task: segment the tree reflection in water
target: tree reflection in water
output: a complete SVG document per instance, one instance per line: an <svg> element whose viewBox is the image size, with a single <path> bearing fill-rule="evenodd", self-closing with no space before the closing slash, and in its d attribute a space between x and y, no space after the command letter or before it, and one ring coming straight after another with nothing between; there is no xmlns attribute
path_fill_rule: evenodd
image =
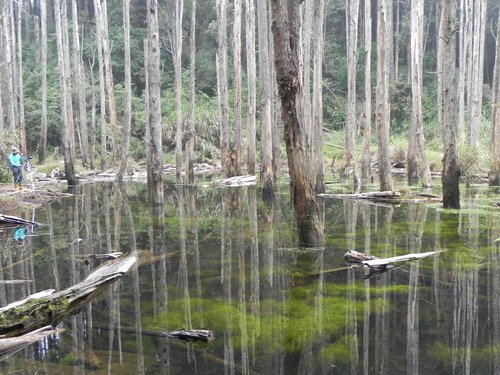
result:
<svg viewBox="0 0 500 375"><path fill-rule="evenodd" d="M336 199L321 200L325 226L325 247L308 249L297 247L293 217L286 193L264 202L254 187L217 189L165 185L165 206L149 206L144 185L132 184L121 187L103 184L78 186L79 194L36 210L37 221L47 224L36 229L23 249L17 248L9 235L0 237L1 254L0 281L31 277L35 282L29 285L0 284L0 302L4 304L21 298L34 291L50 288L62 289L86 276L100 261L83 262L82 258L90 254L141 249L139 266L78 314L63 321L65 333L44 339L0 364L0 372L43 370L48 373L98 373L103 371L122 374L191 373L216 374L371 374L500 373L500 284L499 280L500 224L497 214L481 205L481 199L470 195L467 204L470 210L457 213L418 203L389 207ZM382 257L447 249L447 252L368 279L363 269L323 272L344 267L343 255L347 248ZM185 343L160 337L161 331L182 328L211 328L217 337L210 343Z"/></svg>

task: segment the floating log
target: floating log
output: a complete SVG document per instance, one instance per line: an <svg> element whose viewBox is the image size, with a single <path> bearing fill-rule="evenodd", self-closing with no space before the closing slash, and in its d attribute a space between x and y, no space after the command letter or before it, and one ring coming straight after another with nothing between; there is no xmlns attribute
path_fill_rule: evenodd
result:
<svg viewBox="0 0 500 375"><path fill-rule="evenodd" d="M351 194L325 194L327 193L318 194L318 196L326 198L341 198L356 199L379 200L386 201L393 200L397 200L401 197L401 193L396 191L380 191L378 192L371 192Z"/></svg>
<svg viewBox="0 0 500 375"><path fill-rule="evenodd" d="M194 329L190 330L182 329L177 331L163 332L164 336L179 339L185 341L211 341L215 339L215 336L212 330L204 329Z"/></svg>
<svg viewBox="0 0 500 375"><path fill-rule="evenodd" d="M394 263L404 262L422 259L445 251L446 250L435 251L420 253L415 253L392 257L386 258L379 258L352 250L350 250L344 254L344 258L347 262L352 263L358 263L366 267L371 268L383 268L393 264Z"/></svg>
<svg viewBox="0 0 500 375"><path fill-rule="evenodd" d="M220 185L225 186L242 186L255 185L256 183L256 176L254 175L245 175L241 176L237 176L225 179L219 180L216 182Z"/></svg>
<svg viewBox="0 0 500 375"><path fill-rule="evenodd" d="M38 223L33 221L23 219L19 217L1 214L0 215L0 225L11 226L19 226L19 225L23 226L34 225L38 225Z"/></svg>
<svg viewBox="0 0 500 375"><path fill-rule="evenodd" d="M78 311L94 297L127 272L138 260L138 252L133 252L127 256L107 263L90 274L85 280L62 291L56 292L53 289L37 293L0 309L0 334L6 337L12 337L22 335L49 324L54 325L65 317Z"/></svg>

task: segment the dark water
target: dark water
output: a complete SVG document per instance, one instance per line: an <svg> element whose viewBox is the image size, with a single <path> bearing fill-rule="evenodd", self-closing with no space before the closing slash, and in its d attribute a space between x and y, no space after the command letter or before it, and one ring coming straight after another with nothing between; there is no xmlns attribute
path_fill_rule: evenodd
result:
<svg viewBox="0 0 500 375"><path fill-rule="evenodd" d="M303 374L500 374L500 210L494 207L500 192L481 187L464 192L462 211L443 211L437 203L408 203L390 206L335 199L321 200L326 242L325 248L298 249L287 189L273 201L264 202L254 188L224 189L167 187L165 207L153 209L147 204L145 185L129 184L124 191L107 184L79 186L76 196L22 214L44 224L27 233L24 243L14 241L14 230L0 230L1 279L33 279L33 283L0 286L1 306L39 290L54 288L60 290L81 280L100 263L82 261L85 254L142 249L140 264L82 311L58 324L65 331L38 342L0 363L0 373L41 374ZM349 248L383 257L437 250L448 251L366 280L364 269L328 271L344 267L343 254ZM159 331L207 327L213 329L217 338L209 343L186 343L157 336Z"/></svg>

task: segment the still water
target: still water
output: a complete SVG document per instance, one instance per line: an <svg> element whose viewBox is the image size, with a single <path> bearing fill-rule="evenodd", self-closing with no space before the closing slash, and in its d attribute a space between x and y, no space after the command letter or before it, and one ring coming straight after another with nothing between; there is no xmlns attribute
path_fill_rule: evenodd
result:
<svg viewBox="0 0 500 375"><path fill-rule="evenodd" d="M494 207L500 192L477 186L463 193L463 210L443 211L438 203L410 202L398 205L373 204L354 200L322 199L320 204L324 221L326 245L322 248L297 248L293 219L286 186L275 200L264 200L254 187L230 188L166 186L166 206L152 209L146 202L147 193L144 184L129 184L121 190L110 184L80 185L74 197L62 199L22 215L43 224L26 233L23 241L15 238L15 229L0 230L1 279L32 279L32 283L0 285L0 306L49 287L60 290L82 280L101 262L94 259L86 262L88 254L141 250L140 264L80 312L57 325L63 330L0 362L0 374L284 374L500 374L500 210ZM365 280L363 269L345 269L343 254L349 248L382 257L439 250L448 251ZM211 328L217 337L210 343L186 343L158 336L162 331L184 328Z"/></svg>

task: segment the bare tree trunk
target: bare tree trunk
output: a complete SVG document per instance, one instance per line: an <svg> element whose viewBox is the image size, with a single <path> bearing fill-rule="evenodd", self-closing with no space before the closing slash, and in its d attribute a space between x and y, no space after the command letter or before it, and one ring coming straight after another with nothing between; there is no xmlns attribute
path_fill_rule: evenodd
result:
<svg viewBox="0 0 500 375"><path fill-rule="evenodd" d="M48 120L47 119L47 0L40 0L40 12L41 34L41 93L42 97L41 101L42 111L41 116L40 139L38 149L38 158L40 163L44 162L46 157L47 141Z"/></svg>
<svg viewBox="0 0 500 375"><path fill-rule="evenodd" d="M7 93L6 97L7 105L6 111L8 127L12 132L16 129L15 100L16 97L14 89L14 84L13 65L16 63L13 61L14 55L12 37L11 30L12 32L11 19L10 14L12 6L11 2L6 1L2 7L2 39L3 37L2 43L4 47L5 61L5 66Z"/></svg>
<svg viewBox="0 0 500 375"><path fill-rule="evenodd" d="M182 45L183 32L182 30L183 8L183 0L175 0L175 10L174 21L175 25L174 30L174 39L172 49L174 72L175 99L176 105L176 151L175 155L176 159L176 180L179 185L181 182L182 158L183 123L182 112Z"/></svg>
<svg viewBox="0 0 500 375"><path fill-rule="evenodd" d="M252 175L255 174L256 142L256 69L255 46L255 15L254 0L245 0L246 20L245 26L246 34L247 74L248 107L247 120L247 173Z"/></svg>
<svg viewBox="0 0 500 375"><path fill-rule="evenodd" d="M98 0L99 5L101 22L100 23L101 27L102 47L104 66L104 70L106 82L106 87L108 98L109 114L109 118L111 133L111 139L113 163L116 167L120 155L119 150L119 131L117 121L115 96L114 93L113 76L111 56L111 51L109 39L107 8L107 0Z"/></svg>
<svg viewBox="0 0 500 375"><path fill-rule="evenodd" d="M489 176L489 182L490 186L500 186L500 109L498 104L492 106L492 136L491 140L492 166ZM494 74L492 89L492 103L499 103L500 99L500 10L499 8L496 39L496 50Z"/></svg>
<svg viewBox="0 0 500 375"><path fill-rule="evenodd" d="M391 173L389 142L390 112L389 95L389 89L391 65L390 31L389 30L392 26L391 20L388 16L388 0L382 0L378 1L377 30L378 39L377 44L377 91L376 102L377 112L376 116L378 145L378 156L380 188L383 192L393 190L393 185Z"/></svg>
<svg viewBox="0 0 500 375"><path fill-rule="evenodd" d="M189 135L187 143L187 163L186 167L187 183L192 185L194 182L194 157L195 135L195 122L196 94L195 86L196 80L196 72L195 68L196 56L196 4L197 4L196 0L192 0L190 35L190 108L188 126L189 126L188 133Z"/></svg>
<svg viewBox="0 0 500 375"><path fill-rule="evenodd" d="M372 113L371 82L371 62L372 40L372 29L371 0L364 0L364 38L365 60L365 78L364 93L365 97L364 110L364 120L363 149L363 153L361 169L361 177L364 182L370 181L371 173L371 149L370 151L371 139Z"/></svg>
<svg viewBox="0 0 500 375"><path fill-rule="evenodd" d="M23 59L22 36L22 20L21 15L24 11L23 2L18 0L17 5L17 12L16 16L17 26L17 60L18 69L17 67L18 81L18 95L19 125L20 140L21 144L21 148L23 155L27 155L28 152L26 144L26 125L25 120L24 101L23 78Z"/></svg>
<svg viewBox="0 0 500 375"><path fill-rule="evenodd" d="M16 22L14 9L15 3L11 2L9 6L9 22L10 26L8 31L9 35L10 46L11 54L11 65L10 63L12 82L12 113L13 129L19 130L18 128L19 124L18 87L19 82L18 78L18 74L17 63L18 65L17 56L16 29Z"/></svg>
<svg viewBox="0 0 500 375"><path fill-rule="evenodd" d="M359 0L346 0L346 22L347 44L347 78L348 82L347 103L345 125L345 162L343 175L347 178L352 172L355 186L359 185L356 158L356 93L356 83L358 35L359 7Z"/></svg>
<svg viewBox="0 0 500 375"><path fill-rule="evenodd" d="M106 111L105 83L104 74L104 62L103 58L102 35L102 20L100 16L101 12L100 7L100 0L94 0L94 6L96 29L96 37L98 56L99 81L100 105L101 140L101 147L100 154L101 152L100 166L101 170L105 170L107 167L107 134Z"/></svg>
<svg viewBox="0 0 500 375"><path fill-rule="evenodd" d="M125 104L123 131L123 142L119 168L116 177L117 182L121 183L127 166L130 141L132 113L131 73L131 64L130 41L130 0L123 0L123 17L124 39L124 57L125 61L124 68L125 79L124 83L125 95Z"/></svg>
<svg viewBox="0 0 500 375"><path fill-rule="evenodd" d="M86 78L83 69L83 65L81 59L81 51L79 37L79 32L78 13L76 0L72 0L72 19L73 27L72 25L73 33L73 64L75 83L77 85L78 97L78 103L80 139L80 145L82 162L86 167L89 163L88 159L89 157L89 147L87 121L86 96Z"/></svg>
<svg viewBox="0 0 500 375"><path fill-rule="evenodd" d="M292 201L297 222L299 242L303 244L315 245L324 243L323 227L319 215L318 205L316 199L316 186L311 172L312 168L311 160L306 159L305 145L304 118L299 116L299 107L298 94L301 89L297 67L298 63L298 44L299 40L298 31L298 0L289 0L283 3L278 0L271 0L273 22L272 27L274 42L276 71L282 107L282 117L285 128L285 139L289 169Z"/></svg>
<svg viewBox="0 0 500 375"><path fill-rule="evenodd" d="M460 208L459 175L457 143L456 98L456 85L454 77L455 51L455 22L456 0L442 0L440 35L442 42L442 72L443 94L443 122L442 127L444 131L444 150L442 175L443 203L443 208Z"/></svg>
<svg viewBox="0 0 500 375"><path fill-rule="evenodd" d="M63 137L64 159L65 171L69 185L76 185L76 181L74 167L74 151L73 146L74 140L71 138L74 136L72 110L71 91L71 85L69 67L69 50L67 40L67 25L66 0L62 0L62 4L59 0L54 0L55 17L56 25L57 51L57 56L59 76L61 107L61 121L63 125Z"/></svg>
<svg viewBox="0 0 500 375"><path fill-rule="evenodd" d="M323 151L323 74L324 44L324 0L315 0L314 9L313 32L315 36L313 50L313 84L312 117L314 140L314 149L316 172L316 189L317 193L324 193L324 174Z"/></svg>
<svg viewBox="0 0 500 375"><path fill-rule="evenodd" d="M312 150L312 118L310 81L311 59L311 45L313 21L313 9L312 0L304 0L302 3L302 11L301 15L302 20L301 25L301 53L299 56L301 69L299 71L303 89L303 94L301 98L302 102L302 108L304 115L304 120L306 139L308 150Z"/></svg>
<svg viewBox="0 0 500 375"><path fill-rule="evenodd" d="M152 203L156 204L163 205L164 201L163 186L163 162L162 139L161 112L161 86L160 63L160 52L158 22L158 0L148 0L148 13L147 17L148 25L148 60L147 71L149 83L149 102L148 108L149 114L148 122L150 139L149 140L149 147L150 153L148 157L151 161L151 169L150 174L152 178L151 184L148 186L151 192Z"/></svg>
<svg viewBox="0 0 500 375"><path fill-rule="evenodd" d="M473 2L473 16L472 45L471 54L472 74L470 78L471 82L471 91L467 93L470 98L469 108L470 108L468 121L469 127L469 145L475 148L479 147L479 138L482 113L483 82L484 60L484 54L485 31L487 0L477 0Z"/></svg>
<svg viewBox="0 0 500 375"><path fill-rule="evenodd" d="M274 184L272 162L272 130L271 107L269 48L268 15L267 4L267 0L257 0L258 24L259 71L260 93L260 103L259 107L260 111L261 129L261 166L260 177L264 194L274 194Z"/></svg>
<svg viewBox="0 0 500 375"><path fill-rule="evenodd" d="M94 160L96 148L96 104L95 81L94 72L93 70L95 62L95 58L93 55L93 59L89 63L91 82L91 118L90 149L89 165L92 170L95 167Z"/></svg>
<svg viewBox="0 0 500 375"><path fill-rule="evenodd" d="M459 5L459 32L460 38L458 52L459 53L458 60L459 68L457 92L458 104L458 127L459 131L463 131L465 128L465 116L466 98L465 94L466 90L466 83L471 79L468 77L470 62L471 36L471 27L472 23L470 20L471 14L471 10L470 8L472 0L460 0Z"/></svg>
<svg viewBox="0 0 500 375"><path fill-rule="evenodd" d="M234 107L235 129L235 133L234 148L231 153L232 164L234 167L236 176L241 174L241 168L240 164L242 145L242 122L241 83L241 13L242 9L241 0L234 0L234 12L233 35L233 47L234 83Z"/></svg>
<svg viewBox="0 0 500 375"><path fill-rule="evenodd" d="M217 14L218 36L217 67L218 94L219 100L219 111L221 135L220 144L222 173L229 178L233 174L230 170L229 145L229 129L228 106L228 90L227 67L227 0L217 0Z"/></svg>
<svg viewBox="0 0 500 375"><path fill-rule="evenodd" d="M422 185L425 187L431 186L431 176L425 152L422 105L422 84L423 62L423 34L424 12L424 0L412 0L411 5L411 49L411 71L412 93L412 119L408 151L408 158L407 167L409 184L416 182L420 176Z"/></svg>

